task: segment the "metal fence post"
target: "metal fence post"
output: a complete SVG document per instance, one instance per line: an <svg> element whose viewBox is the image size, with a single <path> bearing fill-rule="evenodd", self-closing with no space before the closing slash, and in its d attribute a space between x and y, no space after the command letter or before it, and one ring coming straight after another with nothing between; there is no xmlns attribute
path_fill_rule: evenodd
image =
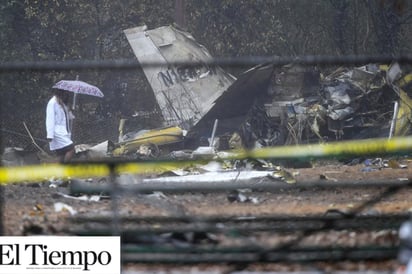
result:
<svg viewBox="0 0 412 274"><path fill-rule="evenodd" d="M111 234L114 236L120 236L120 224L119 207L118 203L119 195L120 195L116 177L117 175L115 170L116 168L116 164L114 163L109 163L110 173L110 182L109 182L111 187L110 190L111 201L112 219L112 229Z"/></svg>

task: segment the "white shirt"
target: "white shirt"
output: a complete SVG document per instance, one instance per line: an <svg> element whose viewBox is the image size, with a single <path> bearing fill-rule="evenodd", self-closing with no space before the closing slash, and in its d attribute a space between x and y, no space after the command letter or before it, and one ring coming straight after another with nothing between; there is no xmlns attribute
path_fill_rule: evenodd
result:
<svg viewBox="0 0 412 274"><path fill-rule="evenodd" d="M70 120L74 118L74 117L67 107L68 106L63 106L58 103L56 96L53 96L49 101L47 105L46 114L46 124L47 138L53 140L49 143L50 147L50 150L54 150L62 148L67 146L73 143L71 139L71 125Z"/></svg>

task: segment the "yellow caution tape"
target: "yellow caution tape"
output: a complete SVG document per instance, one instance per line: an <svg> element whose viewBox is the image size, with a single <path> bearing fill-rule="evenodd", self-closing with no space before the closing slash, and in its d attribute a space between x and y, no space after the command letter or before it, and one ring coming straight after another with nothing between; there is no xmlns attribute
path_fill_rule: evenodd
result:
<svg viewBox="0 0 412 274"><path fill-rule="evenodd" d="M401 137L389 139L370 139L351 141L346 141L330 143L310 145L270 147L254 150L242 156L244 157L259 158L286 159L311 158L346 156L375 155L378 154L392 154L404 152L406 153L412 151L412 136L408 137Z"/></svg>
<svg viewBox="0 0 412 274"><path fill-rule="evenodd" d="M44 165L21 166L7 167L0 167L0 184L4 184L17 182L34 181L39 181L48 180L54 177L61 178L68 178L79 177L77 178L91 177L106 176L110 174L110 170L108 166L104 164L93 164L71 165L46 164Z"/></svg>
<svg viewBox="0 0 412 274"><path fill-rule="evenodd" d="M412 152L412 136L408 137L400 137L389 139L370 139L351 141L347 141L319 144L288 146L267 147L248 151L239 151L223 158L219 160L243 159L250 158L259 159L289 159L318 158L344 156L377 155L403 153L408 153ZM49 164L29 166L7 167L0 167L0 184L48 180L53 177L64 178L76 178L99 177L110 176L110 165L106 163L91 164L83 163L69 165ZM155 162L129 162L109 163L115 166L114 171L115 174L122 174L126 173L133 174L157 173L184 167L201 162L199 161L181 161Z"/></svg>

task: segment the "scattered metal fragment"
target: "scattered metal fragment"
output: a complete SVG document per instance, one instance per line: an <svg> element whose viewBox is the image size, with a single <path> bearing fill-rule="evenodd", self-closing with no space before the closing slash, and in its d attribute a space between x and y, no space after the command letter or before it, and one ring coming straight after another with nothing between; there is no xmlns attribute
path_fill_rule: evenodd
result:
<svg viewBox="0 0 412 274"><path fill-rule="evenodd" d="M54 208L55 212L59 212L66 211L70 213L72 215L76 215L77 213L77 211L75 210L70 206L66 204L59 202L58 202L54 204Z"/></svg>
<svg viewBox="0 0 412 274"><path fill-rule="evenodd" d="M64 194L66 193L57 192L57 194L65 198L67 198L77 200L86 201L97 202L101 200L102 196L98 195L89 195L75 196Z"/></svg>
<svg viewBox="0 0 412 274"><path fill-rule="evenodd" d="M332 178L324 174L320 174L319 178L321 179L319 180L328 180L332 181L337 182L338 180L334 178Z"/></svg>
<svg viewBox="0 0 412 274"><path fill-rule="evenodd" d="M228 201L232 203L234 202L245 203L249 203L258 204L261 202L257 197L248 195L249 194L245 194L238 190L234 191L231 191L227 196Z"/></svg>

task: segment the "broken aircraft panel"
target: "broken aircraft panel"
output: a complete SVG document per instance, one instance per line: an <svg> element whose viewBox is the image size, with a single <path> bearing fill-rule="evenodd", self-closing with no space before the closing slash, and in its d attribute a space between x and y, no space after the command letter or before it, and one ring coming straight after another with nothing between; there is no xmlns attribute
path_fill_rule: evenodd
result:
<svg viewBox="0 0 412 274"><path fill-rule="evenodd" d="M113 156L121 156L129 154L134 154L138 153L143 147L149 149L151 156L155 156L157 157L160 152L159 148L166 145L177 144L183 141L184 135L182 129L176 126L169 126L169 127L147 130L142 130L138 132L133 136L127 137L122 141L113 145L109 152Z"/></svg>
<svg viewBox="0 0 412 274"><path fill-rule="evenodd" d="M274 66L270 64L268 65L259 65L248 70L241 74L238 78L215 102L213 106L199 121L194 127L190 129L187 135L188 143L190 143L190 139L194 140L209 136L216 119L220 122L215 135L222 135L239 131L242 125L246 122L251 110L254 110L253 106L262 104L264 100L268 95L271 79L274 72Z"/></svg>
<svg viewBox="0 0 412 274"><path fill-rule="evenodd" d="M212 57L209 53L202 45L198 44L190 34L171 26L165 26L148 31L147 26L143 26L127 29L124 32L139 62L146 63L161 63L166 65L158 66L144 66L143 70L154 92L155 97L161 110L164 121L164 126L179 126L184 129L188 129L197 123L212 107L216 99L235 81L235 77L224 71L218 67L211 67L206 64ZM185 63L195 62L198 66L173 65L174 62Z"/></svg>

